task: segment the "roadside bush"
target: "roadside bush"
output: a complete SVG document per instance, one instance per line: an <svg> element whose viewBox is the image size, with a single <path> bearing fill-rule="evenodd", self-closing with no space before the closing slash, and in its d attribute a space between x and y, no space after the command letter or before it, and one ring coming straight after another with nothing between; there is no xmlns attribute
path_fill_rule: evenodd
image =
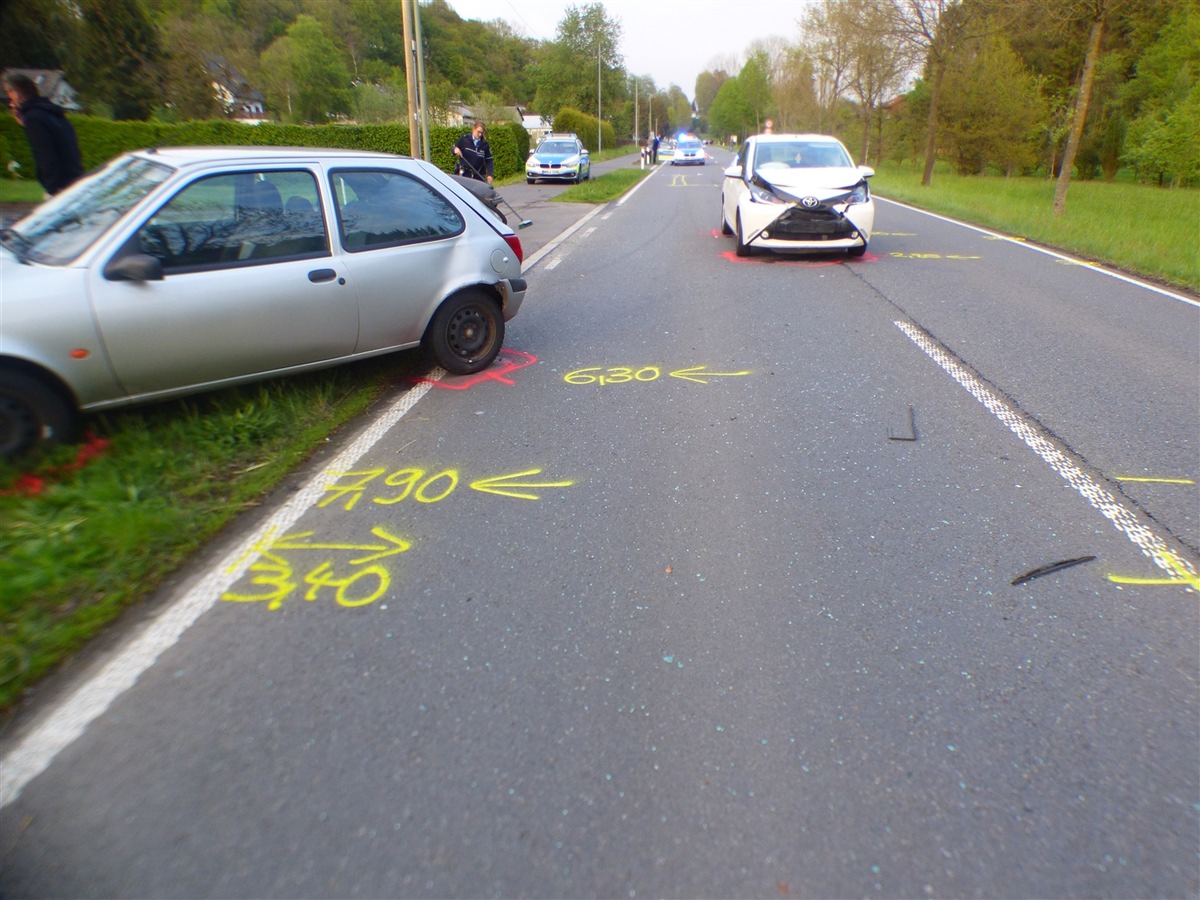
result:
<svg viewBox="0 0 1200 900"><path fill-rule="evenodd" d="M288 146L361 150L407 155L409 151L409 128L405 125L326 125L310 126L273 124L247 125L226 120L192 121L180 124L133 121L116 121L72 114L68 117L76 129L85 169L97 168L124 152L156 146ZM517 123L506 123L489 129L489 138L495 158L495 176L501 178L522 172L529 145L528 133ZM28 141L21 126L10 116L0 117L0 159L6 167L9 159L15 160L31 178L35 168ZM431 161L445 172L453 171L455 160L452 149L454 143L466 130L460 127L435 127L430 129Z"/></svg>

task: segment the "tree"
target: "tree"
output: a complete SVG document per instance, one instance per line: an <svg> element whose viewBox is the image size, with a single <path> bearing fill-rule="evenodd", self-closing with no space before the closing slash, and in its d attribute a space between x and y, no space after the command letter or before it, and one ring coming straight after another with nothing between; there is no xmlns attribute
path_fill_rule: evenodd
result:
<svg viewBox="0 0 1200 900"><path fill-rule="evenodd" d="M1200 109L1200 9L1200 4L1191 2L1178 5L1137 61L1133 75L1120 91L1120 103L1131 119L1126 137L1124 159L1141 173L1158 176L1177 185L1197 182L1200 178Z"/></svg>
<svg viewBox="0 0 1200 900"><path fill-rule="evenodd" d="M931 183L934 164L936 157L939 109L948 61L956 48L972 34L972 8L959 0L892 0L889 16L891 34L907 44L915 54L924 58L929 89L929 108L926 132L925 158L922 185L927 186Z"/></svg>
<svg viewBox="0 0 1200 900"><path fill-rule="evenodd" d="M849 16L841 14L842 4L839 0L822 0L821 4L810 7L802 23L804 53L811 62L814 78L815 97L819 114L815 129L822 132L835 130L836 108L842 93L849 66L849 34L843 30L849 21Z"/></svg>
<svg viewBox="0 0 1200 900"><path fill-rule="evenodd" d="M942 135L947 151L953 156L959 174L981 173L988 164L998 166L1009 172L1034 163L1038 154L1032 142L1038 125L1047 115L1046 105L1040 93L1038 78L1031 75L1001 34L992 34L960 46L949 62L946 77L946 92L942 109ZM1003 91L997 91L996 85L1004 85Z"/></svg>
<svg viewBox="0 0 1200 900"><path fill-rule="evenodd" d="M707 115L721 85L729 76L725 70L710 71L706 70L698 74L695 86L695 105L702 114Z"/></svg>
<svg viewBox="0 0 1200 900"><path fill-rule="evenodd" d="M622 56L619 51L621 35L621 23L609 18L602 2L568 7L563 19L558 24L555 41L544 47L537 65L537 107L543 114L556 112L561 107L568 106L584 110L598 111L603 98L623 98L626 90Z"/></svg>
<svg viewBox="0 0 1200 900"><path fill-rule="evenodd" d="M1121 4L1123 0L1075 0L1070 3L1064 3L1059 7L1068 15L1074 14L1086 19L1090 24L1088 41L1066 149L1054 195L1053 207L1055 216L1061 216L1065 210L1067 192L1089 106L1096 67L1101 51L1101 43L1106 22L1116 7Z"/></svg>
<svg viewBox="0 0 1200 900"><path fill-rule="evenodd" d="M773 104L778 120L776 124L780 131L817 131L820 116L813 84L814 80L812 61L801 47L789 46L772 87Z"/></svg>
<svg viewBox="0 0 1200 900"><path fill-rule="evenodd" d="M760 131L763 122L771 115L772 97L771 87L768 78L769 60L765 52L758 51L751 54L737 75L741 95L751 114L748 124L752 122L755 132Z"/></svg>
<svg viewBox="0 0 1200 900"><path fill-rule="evenodd" d="M7 0L0 4L0 58L5 66L24 68L59 68L63 60L69 58L70 42L80 24L68 0Z"/></svg>
<svg viewBox="0 0 1200 900"><path fill-rule="evenodd" d="M743 137L756 127L754 110L746 100L738 77L731 77L722 83L709 112L709 123L713 133L725 137L733 135Z"/></svg>
<svg viewBox="0 0 1200 900"><path fill-rule="evenodd" d="M843 4L837 18L849 17L839 28L848 37L847 84L858 101L858 112L861 128L861 141L860 162L867 163L869 156L871 125L882 104L892 92L898 88L911 63L911 58L905 51L904 45L887 30L888 18L886 0L861 0L852 4ZM881 157L883 147L877 147L876 158Z"/></svg>
<svg viewBox="0 0 1200 900"><path fill-rule="evenodd" d="M82 98L96 111L106 108L115 119L146 119L161 102L160 64L161 54L154 29L137 0L74 0L81 24L73 54L63 65L68 77L77 87Z"/></svg>
<svg viewBox="0 0 1200 900"><path fill-rule="evenodd" d="M284 36L275 40L262 55L260 63L267 95L277 107L283 111L285 120L292 122L325 122L330 114L350 112L350 75L343 61L343 53L327 35L318 21L310 15L299 15Z"/></svg>

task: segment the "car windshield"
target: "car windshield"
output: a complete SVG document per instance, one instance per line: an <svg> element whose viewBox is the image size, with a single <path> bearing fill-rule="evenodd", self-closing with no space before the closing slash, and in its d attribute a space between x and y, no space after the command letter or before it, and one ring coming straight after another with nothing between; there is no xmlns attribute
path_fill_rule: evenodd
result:
<svg viewBox="0 0 1200 900"><path fill-rule="evenodd" d="M700 149L701 143L697 140L686 140L678 142L678 149L691 150Z"/></svg>
<svg viewBox="0 0 1200 900"><path fill-rule="evenodd" d="M565 142L556 142L544 144L538 148L538 153L553 155L570 155L577 152L576 144Z"/></svg>
<svg viewBox="0 0 1200 900"><path fill-rule="evenodd" d="M13 229L19 243L19 254L24 259L48 265L64 265L79 255L152 190L170 176L173 168L141 157L130 157L81 181L36 209Z"/></svg>
<svg viewBox="0 0 1200 900"><path fill-rule="evenodd" d="M755 168L778 168L782 167L799 168L850 167L854 165L842 147L836 144L825 142L793 141L765 141L758 144L755 159Z"/></svg>

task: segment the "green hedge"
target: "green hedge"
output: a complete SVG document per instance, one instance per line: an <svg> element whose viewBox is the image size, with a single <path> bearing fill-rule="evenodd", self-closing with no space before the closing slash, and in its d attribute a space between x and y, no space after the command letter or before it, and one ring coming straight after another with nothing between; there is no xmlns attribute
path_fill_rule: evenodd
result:
<svg viewBox="0 0 1200 900"><path fill-rule="evenodd" d="M575 133L580 140L590 152L597 152L598 123L604 147L611 149L617 146L614 130L610 122L599 123L598 118L569 107L563 107L554 118L554 131L558 133Z"/></svg>
<svg viewBox="0 0 1200 900"><path fill-rule="evenodd" d="M253 126L223 120L201 121L173 124L132 121L115 121L85 116L70 115L78 137L85 168L89 170L100 166L124 152L156 146L292 146L363 150L405 155L409 153L409 128L405 125L337 125L303 126L267 123ZM529 135L518 123L504 123L490 128L488 136L495 160L495 177L500 178L523 172L529 145ZM20 177L33 179L35 168L28 142L20 125L10 116L0 117L0 158L6 166L9 158L20 164ZM470 130L462 127L432 127L430 131L431 161L445 172L453 171L456 159L451 151L455 141Z"/></svg>

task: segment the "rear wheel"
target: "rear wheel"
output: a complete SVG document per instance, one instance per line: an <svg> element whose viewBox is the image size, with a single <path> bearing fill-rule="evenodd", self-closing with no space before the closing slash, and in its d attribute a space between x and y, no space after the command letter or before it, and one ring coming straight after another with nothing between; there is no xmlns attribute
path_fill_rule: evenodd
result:
<svg viewBox="0 0 1200 900"><path fill-rule="evenodd" d="M75 411L59 391L42 378L25 372L6 370L0 371L0 457L11 458L28 451L39 445L66 442L73 437L76 425Z"/></svg>
<svg viewBox="0 0 1200 900"><path fill-rule="evenodd" d="M744 242L744 238L742 221L739 212L736 218L736 255L739 257L749 257L752 252L752 248Z"/></svg>
<svg viewBox="0 0 1200 900"><path fill-rule="evenodd" d="M504 336L504 322L499 305L495 299L480 290L467 290L448 299L439 307L427 329L424 343L436 362L450 373L458 375L477 373L492 364L502 345Z"/></svg>

